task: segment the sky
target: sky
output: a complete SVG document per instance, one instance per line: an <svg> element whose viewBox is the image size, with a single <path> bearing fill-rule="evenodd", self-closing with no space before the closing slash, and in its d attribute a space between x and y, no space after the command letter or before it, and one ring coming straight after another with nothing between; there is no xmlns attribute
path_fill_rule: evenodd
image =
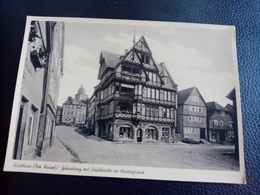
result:
<svg viewBox="0 0 260 195"><path fill-rule="evenodd" d="M134 30L136 43L142 35L144 36L151 51L156 64L164 62L173 79L178 86L178 91L187 88L196 86L206 102L215 101L224 106L231 101L225 97L235 86L237 81L235 77L233 64L234 64L232 45L232 34L230 29L222 27L218 28L215 25L212 29L205 25L183 25L167 22L162 23L156 22L152 23L132 21L117 22L109 20L102 21L85 23L69 22L65 22L65 37L64 60L64 75L61 80L61 84L59 94L58 104L62 105L68 96L74 97L81 85L85 88L86 94L91 97L95 87L99 82L97 78L99 69L99 58L102 50L124 55L125 49L130 49L133 45Z"/></svg>

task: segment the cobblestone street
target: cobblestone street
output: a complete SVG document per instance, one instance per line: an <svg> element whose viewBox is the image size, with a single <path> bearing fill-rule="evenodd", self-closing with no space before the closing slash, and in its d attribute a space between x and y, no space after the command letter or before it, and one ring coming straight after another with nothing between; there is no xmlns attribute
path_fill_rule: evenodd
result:
<svg viewBox="0 0 260 195"><path fill-rule="evenodd" d="M234 145L225 145L205 144L193 145L181 143L168 144L154 143L156 144L148 143L117 143L111 142L98 138L95 136L85 136L79 133L79 130L74 127L57 126L56 138L64 145L73 157L72 161L81 163L102 164L118 165L141 166L157 167L176 168L196 169L207 170L239 170L239 163L232 154L234 151Z"/></svg>

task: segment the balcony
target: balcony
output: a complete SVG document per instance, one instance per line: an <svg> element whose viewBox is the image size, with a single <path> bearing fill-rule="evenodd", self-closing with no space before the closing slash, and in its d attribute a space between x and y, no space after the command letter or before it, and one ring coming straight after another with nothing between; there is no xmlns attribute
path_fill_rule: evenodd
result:
<svg viewBox="0 0 260 195"><path fill-rule="evenodd" d="M144 79L146 78L141 77L141 75L139 74L129 73L125 71L123 72L116 72L116 76L115 78L119 80L123 80L128 82L131 83L138 83L147 81Z"/></svg>
<svg viewBox="0 0 260 195"><path fill-rule="evenodd" d="M124 92L116 92L115 95L115 99L125 100L129 101L133 101L134 99L134 93Z"/></svg>

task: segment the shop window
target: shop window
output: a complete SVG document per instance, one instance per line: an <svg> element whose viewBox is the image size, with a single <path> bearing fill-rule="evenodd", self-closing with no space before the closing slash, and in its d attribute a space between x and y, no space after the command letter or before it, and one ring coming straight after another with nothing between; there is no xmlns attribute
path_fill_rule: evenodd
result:
<svg viewBox="0 0 260 195"><path fill-rule="evenodd" d="M131 127L120 127L119 134L119 138L129 139L133 139L133 128Z"/></svg>
<svg viewBox="0 0 260 195"><path fill-rule="evenodd" d="M158 130L154 127L148 127L145 131L145 133L146 139L151 140L158 140Z"/></svg>

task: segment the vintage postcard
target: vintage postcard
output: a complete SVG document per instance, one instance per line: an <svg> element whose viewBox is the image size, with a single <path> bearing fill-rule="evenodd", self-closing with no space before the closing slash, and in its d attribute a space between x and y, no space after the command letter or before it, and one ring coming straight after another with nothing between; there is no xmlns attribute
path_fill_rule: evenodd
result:
<svg viewBox="0 0 260 195"><path fill-rule="evenodd" d="M7 151L4 168L5 171L90 176L203 182L236 183L244 184L246 182L244 161L241 109L237 58L235 28L231 26L140 21L69 18L31 17L27 19L14 99Z"/></svg>

